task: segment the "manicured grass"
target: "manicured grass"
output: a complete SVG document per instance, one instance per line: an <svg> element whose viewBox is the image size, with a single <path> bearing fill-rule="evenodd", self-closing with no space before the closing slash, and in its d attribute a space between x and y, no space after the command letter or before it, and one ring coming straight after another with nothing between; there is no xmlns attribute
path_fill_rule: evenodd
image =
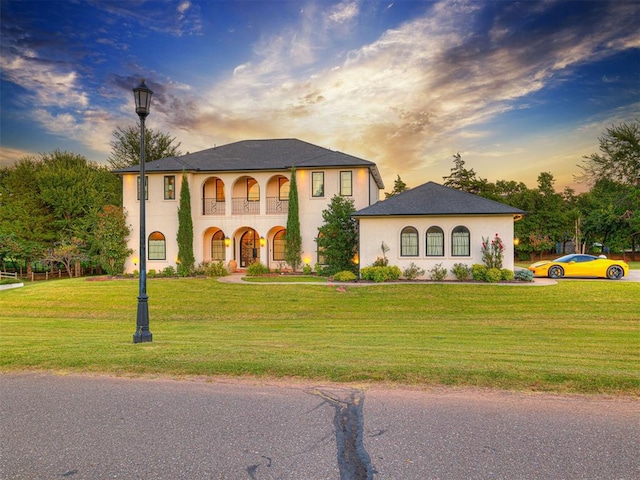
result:
<svg viewBox="0 0 640 480"><path fill-rule="evenodd" d="M152 343L133 345L138 284L136 280L92 281L74 279L42 282L0 292L0 369L6 371L28 369L138 375L217 375L287 377L344 382L392 382L422 385L458 385L563 392L640 394L640 283L606 281L568 281L546 287L462 284L379 285L339 288L328 285L244 285L224 284L212 279L149 279L148 286Z"/></svg>

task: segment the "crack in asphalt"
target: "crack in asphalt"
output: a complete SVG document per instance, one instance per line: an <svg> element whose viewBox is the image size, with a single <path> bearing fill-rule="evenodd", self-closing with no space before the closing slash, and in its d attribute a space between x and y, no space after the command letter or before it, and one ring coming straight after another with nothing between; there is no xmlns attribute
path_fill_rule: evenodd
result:
<svg viewBox="0 0 640 480"><path fill-rule="evenodd" d="M344 400L319 389L312 389L310 393L319 396L335 409L334 423L337 446L337 456L340 473L340 480L373 480L373 474L377 473L363 444L363 433L364 425L363 412L364 394L360 391L352 391L348 398Z"/></svg>

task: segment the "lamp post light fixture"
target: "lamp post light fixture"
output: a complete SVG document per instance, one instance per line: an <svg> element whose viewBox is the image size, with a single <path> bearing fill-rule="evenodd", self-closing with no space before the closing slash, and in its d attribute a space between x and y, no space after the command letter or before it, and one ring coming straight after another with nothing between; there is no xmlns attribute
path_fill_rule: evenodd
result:
<svg viewBox="0 0 640 480"><path fill-rule="evenodd" d="M145 85L145 80L142 79L140 85L133 89L136 107L136 112L140 119L140 236L140 245L139 254L140 260L139 283L139 289L137 313L137 324L136 331L133 336L133 343L152 342L152 334L149 329L148 298L146 290L146 220L145 215L146 193L145 164L145 119L148 115L150 111L150 103L153 92Z"/></svg>

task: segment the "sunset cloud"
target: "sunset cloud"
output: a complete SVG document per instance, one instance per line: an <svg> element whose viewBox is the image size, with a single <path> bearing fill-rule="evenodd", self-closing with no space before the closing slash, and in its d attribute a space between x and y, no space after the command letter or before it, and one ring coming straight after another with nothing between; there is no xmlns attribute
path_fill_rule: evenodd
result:
<svg viewBox="0 0 640 480"><path fill-rule="evenodd" d="M295 137L377 162L385 178L406 177L417 181L438 180L450 170L452 154L459 152L469 161L493 172L494 176L531 173L575 154L574 167L586 149L595 147L599 133L581 126L635 118L632 107L627 109L639 72L588 70L597 62L608 62L640 47L640 35L636 23L640 8L635 2L577 2L572 9L562 2L486 3L476 1L375 4L361 1L311 2L300 4L258 2L249 11L232 2L209 4L196 1L150 2L147 18L141 18L129 4L96 1L91 3L111 17L97 28L92 49L70 35L65 57L60 45L37 41L46 34L20 25L3 37L2 80L25 90L39 109L36 122L52 135L70 138L107 157L113 129L137 121L131 112L131 90L143 71L155 93L148 125L177 137L186 152L244 139ZM128 37L145 23L154 40ZM570 115L574 124L553 129L550 124ZM123 55L119 73L112 65L103 73L116 54ZM163 43L155 57L138 45L154 45ZM497 161L517 158L524 160L497 168ZM588 117L575 115L576 107L590 113ZM547 120L534 121L544 110ZM584 96L573 100L579 87ZM574 148L562 144L568 137ZM114 28L120 21L126 28Z"/></svg>

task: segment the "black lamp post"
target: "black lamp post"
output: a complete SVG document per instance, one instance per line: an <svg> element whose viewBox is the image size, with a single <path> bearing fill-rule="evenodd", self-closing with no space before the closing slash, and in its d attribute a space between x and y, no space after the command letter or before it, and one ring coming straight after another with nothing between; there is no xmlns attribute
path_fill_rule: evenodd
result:
<svg viewBox="0 0 640 480"><path fill-rule="evenodd" d="M142 79L141 84L137 87L133 89L136 107L136 112L140 119L141 128L140 133L140 244L139 254L140 256L139 291L137 314L137 325L135 334L133 336L133 343L152 342L152 334L149 329L148 298L146 290L146 221L145 214L146 192L145 165L145 119L150 111L150 103L153 92L145 85L145 80Z"/></svg>

